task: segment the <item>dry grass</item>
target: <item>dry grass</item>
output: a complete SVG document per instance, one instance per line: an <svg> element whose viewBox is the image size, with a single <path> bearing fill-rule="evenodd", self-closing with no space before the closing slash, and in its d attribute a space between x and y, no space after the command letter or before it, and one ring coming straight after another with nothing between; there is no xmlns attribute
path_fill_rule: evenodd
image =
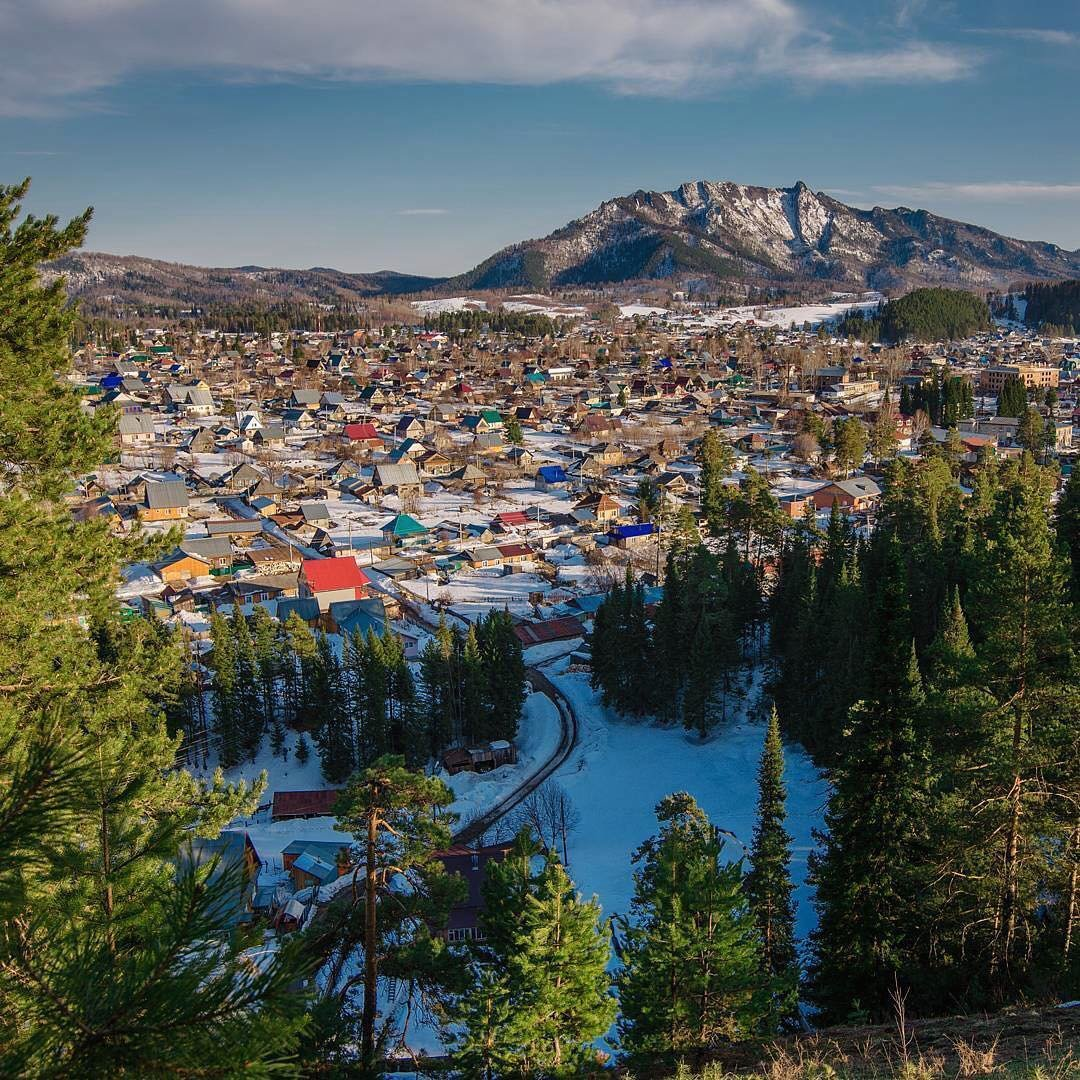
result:
<svg viewBox="0 0 1080 1080"><path fill-rule="evenodd" d="M807 1035L791 1036L760 1045L741 1044L709 1052L690 1064L643 1067L625 1073L625 1080L818 1080L962 1080L993 1076L1002 1080L1080 1080L1080 1009L1025 1010L993 1015L909 1021L899 1001L893 1025L838 1027Z"/></svg>

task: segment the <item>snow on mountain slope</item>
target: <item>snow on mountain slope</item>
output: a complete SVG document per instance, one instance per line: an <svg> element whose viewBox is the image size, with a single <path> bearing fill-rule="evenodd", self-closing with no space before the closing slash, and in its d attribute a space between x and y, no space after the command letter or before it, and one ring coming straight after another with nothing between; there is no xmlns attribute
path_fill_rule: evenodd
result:
<svg viewBox="0 0 1080 1080"><path fill-rule="evenodd" d="M789 188L764 188L730 182L695 181L668 192L638 192L609 201L544 238L512 245L451 282L460 288L532 287L604 284L640 279L691 276L791 284L811 279L878 288L937 283L973 287L998 287L1020 278L1054 278L1080 274L1080 252L1069 252L1051 244L1014 240L981 228L909 208L863 210L849 206L799 183Z"/></svg>

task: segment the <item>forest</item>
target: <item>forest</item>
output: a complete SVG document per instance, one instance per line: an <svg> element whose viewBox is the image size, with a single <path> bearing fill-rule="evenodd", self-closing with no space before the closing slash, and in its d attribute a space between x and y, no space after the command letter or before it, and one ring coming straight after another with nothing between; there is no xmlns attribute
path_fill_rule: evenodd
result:
<svg viewBox="0 0 1080 1080"><path fill-rule="evenodd" d="M991 326L990 310L985 300L968 291L944 288L920 288L880 305L873 315L853 310L839 323L838 332L843 336L867 342L881 342L892 344L906 341L925 342L958 340Z"/></svg>
<svg viewBox="0 0 1080 1080"><path fill-rule="evenodd" d="M211 617L210 686L190 675L179 708L182 729L197 740L209 722L219 763L228 769L255 758L266 736L276 757L286 754L286 728L300 733L294 751L302 764L316 747L325 780L339 784L359 768L387 754L401 755L410 767L421 767L438 758L448 746L462 742L473 745L516 736L525 697L525 669L521 646L508 613L493 609L466 631L442 621L420 657L420 680L415 679L400 638L388 627L382 633L354 631L342 639L312 629L294 613L280 623L257 604L249 618L237 610L228 618L216 611Z"/></svg>
<svg viewBox="0 0 1080 1080"><path fill-rule="evenodd" d="M1063 336L1074 336L1080 332L1080 279L1053 283L1028 283L1023 293L1026 304L1024 319L1025 324L1046 333Z"/></svg>
<svg viewBox="0 0 1080 1080"><path fill-rule="evenodd" d="M811 870L819 922L805 958L802 991L824 1020L886 1019L898 984L913 1015L969 1012L1070 996L1080 984L1080 890L1080 689L1076 654L1080 589L1080 481L1075 472L1054 506L1055 474L1031 458L975 465L961 487L945 450L928 450L919 462L895 460L886 468L885 497L871 538L858 536L836 506L824 532L811 517L786 522L761 483L752 476L733 488L703 461L707 536L677 525L663 599L649 620L633 580L613 592L597 615L593 640L593 679L609 707L720 736L739 669L757 660L751 643L764 637L769 687L785 737L803 745L826 772L832 792Z"/></svg>

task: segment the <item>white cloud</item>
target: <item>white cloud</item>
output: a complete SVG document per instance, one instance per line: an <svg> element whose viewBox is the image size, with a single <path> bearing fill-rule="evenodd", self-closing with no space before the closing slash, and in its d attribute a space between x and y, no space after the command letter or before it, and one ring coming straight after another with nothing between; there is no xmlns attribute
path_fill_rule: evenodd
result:
<svg viewBox="0 0 1080 1080"><path fill-rule="evenodd" d="M1003 37L1029 41L1041 44L1064 46L1080 44L1080 34L1058 29L1048 29L1025 27L1016 28L975 28L970 32L991 36Z"/></svg>
<svg viewBox="0 0 1080 1080"><path fill-rule="evenodd" d="M439 208L406 208L398 211L398 215L407 217L416 216L442 216L449 212L445 209Z"/></svg>
<svg viewBox="0 0 1080 1080"><path fill-rule="evenodd" d="M949 81L970 73L978 55L914 41L867 52L847 51L818 30L793 0L394 0L184 0L37 0L0 0L0 115L43 114L94 102L95 93L142 72L197 71L219 79L295 79L409 81L534 85L590 80L622 93L671 94L703 93L737 79L764 77L812 83Z"/></svg>
<svg viewBox="0 0 1080 1080"><path fill-rule="evenodd" d="M1024 180L1011 181L947 182L928 182L918 185L886 185L873 187L875 192L897 198L928 199L936 198L1009 202L1020 202L1035 199L1080 199L1080 183L1060 183Z"/></svg>
<svg viewBox="0 0 1080 1080"><path fill-rule="evenodd" d="M890 50L847 55L839 54L827 49L810 48L794 52L784 59L793 74L816 83L856 83L947 82L962 78L971 71L973 60L972 55L921 43L915 43Z"/></svg>

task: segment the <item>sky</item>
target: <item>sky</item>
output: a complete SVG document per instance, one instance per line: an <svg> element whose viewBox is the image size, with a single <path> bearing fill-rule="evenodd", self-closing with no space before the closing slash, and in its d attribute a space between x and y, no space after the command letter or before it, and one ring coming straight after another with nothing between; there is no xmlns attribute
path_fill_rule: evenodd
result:
<svg viewBox="0 0 1080 1080"><path fill-rule="evenodd" d="M88 248L207 265L330 266L349 271L395 270L436 276L464 271L506 244L547 233L614 196L640 189L667 190L697 178L786 187L798 180L856 206L918 206L1016 236L1080 249L1080 142L1074 136L1080 96L1080 1L1069 0L666 0L135 0L0 0L0 184L33 176L29 210L67 215L95 207Z"/></svg>

